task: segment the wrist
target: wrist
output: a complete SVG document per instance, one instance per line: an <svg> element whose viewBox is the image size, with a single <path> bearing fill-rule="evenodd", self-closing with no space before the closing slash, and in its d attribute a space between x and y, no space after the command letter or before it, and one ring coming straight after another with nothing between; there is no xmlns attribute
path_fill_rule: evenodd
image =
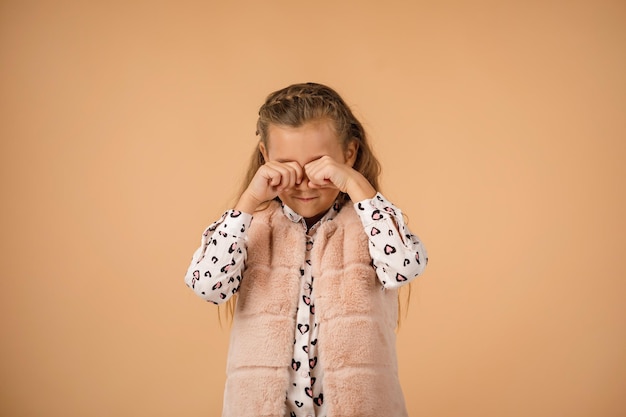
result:
<svg viewBox="0 0 626 417"><path fill-rule="evenodd" d="M354 171L354 175L350 177L346 185L346 191L352 201L355 202L361 201L372 198L376 195L377 191L362 174L357 171Z"/></svg>
<svg viewBox="0 0 626 417"><path fill-rule="evenodd" d="M234 208L234 209L245 213L252 214L257 208L260 204L258 200L244 192L240 197L237 203Z"/></svg>

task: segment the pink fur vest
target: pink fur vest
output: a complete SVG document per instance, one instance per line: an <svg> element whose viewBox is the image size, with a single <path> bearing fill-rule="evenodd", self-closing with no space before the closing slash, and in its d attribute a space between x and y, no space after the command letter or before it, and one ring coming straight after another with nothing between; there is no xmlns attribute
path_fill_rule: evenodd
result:
<svg viewBox="0 0 626 417"><path fill-rule="evenodd" d="M329 417L402 417L407 415L397 373L395 330L397 319L397 291L383 290L371 265L367 237L352 205L348 203L333 220L321 225L311 254L319 325L319 364L324 367L324 397ZM301 224L291 222L283 213L278 203L272 202L269 208L255 214L248 235L248 254L247 265L239 291L231 334L223 412L223 417L285 417L285 403L293 347L300 282L300 269L305 257L305 235Z"/></svg>

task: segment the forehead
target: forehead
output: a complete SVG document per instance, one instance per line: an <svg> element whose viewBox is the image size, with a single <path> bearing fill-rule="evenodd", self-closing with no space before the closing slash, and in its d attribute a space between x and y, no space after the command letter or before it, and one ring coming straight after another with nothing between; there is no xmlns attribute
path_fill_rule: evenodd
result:
<svg viewBox="0 0 626 417"><path fill-rule="evenodd" d="M308 122L300 126L296 127L281 125L270 125L268 129L268 136L267 147L268 155L271 160L294 161L305 163L325 155L333 156L337 157L342 154L342 147L338 136L331 121L325 119Z"/></svg>

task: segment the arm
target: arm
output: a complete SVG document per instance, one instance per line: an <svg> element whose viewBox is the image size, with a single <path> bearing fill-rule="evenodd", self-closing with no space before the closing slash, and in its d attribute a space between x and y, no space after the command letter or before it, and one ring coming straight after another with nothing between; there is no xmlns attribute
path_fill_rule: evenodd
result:
<svg viewBox="0 0 626 417"><path fill-rule="evenodd" d="M200 297L215 304L219 304L228 300L239 288L245 264L247 253L245 241L252 217L250 214L245 213L234 210L229 210L217 221L207 228L203 233L201 245L194 254L190 265L185 276L185 283Z"/></svg>
<svg viewBox="0 0 626 417"><path fill-rule="evenodd" d="M427 262L427 253L419 238L412 233L405 224L400 210L378 193L363 175L352 168L349 162L340 163L327 156L324 156L307 164L304 168L311 188L334 187L349 194L352 201L361 202L354 205L360 217L369 240L369 251L379 279L385 288L396 288L406 284L423 272Z"/></svg>
<svg viewBox="0 0 626 417"><path fill-rule="evenodd" d="M190 265L185 276L185 282L197 295L206 300L218 304L225 302L238 291L244 269L247 256L247 249L246 244L247 232L252 220L252 215L247 213L253 213L260 204L277 196L279 192L299 184L303 176L303 169L296 162L289 162L285 163L270 161L260 167L233 209L224 213L220 219L207 228L203 234L201 246L194 254Z"/></svg>
<svg viewBox="0 0 626 417"><path fill-rule="evenodd" d="M406 285L423 272L428 260L428 256L425 248L417 236L412 233L406 225L402 216L402 212L379 193L374 198L365 200L355 204L355 208L360 217L369 240L369 251L378 277L385 288L391 289Z"/></svg>

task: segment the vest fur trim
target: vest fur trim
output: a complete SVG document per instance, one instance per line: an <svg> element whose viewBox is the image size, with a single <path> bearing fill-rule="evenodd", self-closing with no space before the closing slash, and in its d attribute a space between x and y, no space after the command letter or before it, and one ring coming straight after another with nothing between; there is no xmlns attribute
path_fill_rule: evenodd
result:
<svg viewBox="0 0 626 417"><path fill-rule="evenodd" d="M319 324L318 343L318 360L324 371L324 400L330 417L403 417L407 414L398 378L395 339L395 329L397 321L397 290L383 290L371 264L367 239L361 222L351 205L347 203L334 219L321 225L311 254L316 313ZM227 366L227 379L224 398L223 417L284 417L286 413L285 401L292 355L300 284L300 268L304 261L306 237L301 224L288 220L277 202L272 202L269 208L255 214L248 235L248 257L238 296L231 334Z"/></svg>

